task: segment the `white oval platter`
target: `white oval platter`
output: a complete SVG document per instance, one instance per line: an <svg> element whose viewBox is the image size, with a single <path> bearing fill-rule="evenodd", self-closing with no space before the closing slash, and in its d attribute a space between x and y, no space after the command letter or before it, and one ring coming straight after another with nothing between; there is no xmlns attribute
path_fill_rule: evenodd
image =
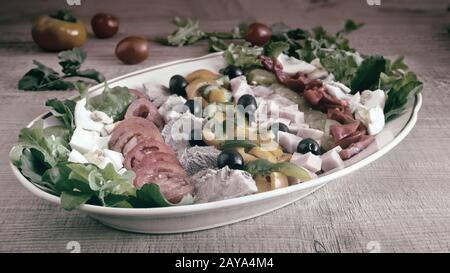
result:
<svg viewBox="0 0 450 273"><path fill-rule="evenodd" d="M157 234L186 232L202 230L230 224L271 212L298 200L315 191L329 182L353 172L376 160L396 146L405 138L415 125L422 102L422 96L419 94L410 100L404 113L395 119L387 123L383 131L376 136L376 140L364 151L345 162L345 168L328 173L313 180L284 188L262 193L220 201L182 206L140 209L131 208L113 208L90 205L81 205L79 210L102 223L111 227L122 230L141 233L153 233ZM198 58L181 60L151 67L127 74L108 81L109 86L123 86L143 90L143 84L149 82L166 85L172 75L177 74L185 75L196 69L208 69L216 71L225 66L221 53L215 53ZM60 205L60 198L43 191L26 179L10 161L12 171L24 187L40 198ZM29 127L39 120L44 119L44 124L48 124L51 114L47 113L39 116L30 123ZM100 93L105 85L99 84L89 89L92 94Z"/></svg>

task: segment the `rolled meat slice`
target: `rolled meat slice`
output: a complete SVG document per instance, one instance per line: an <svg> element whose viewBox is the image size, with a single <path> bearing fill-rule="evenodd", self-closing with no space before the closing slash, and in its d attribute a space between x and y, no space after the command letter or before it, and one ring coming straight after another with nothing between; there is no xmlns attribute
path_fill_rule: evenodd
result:
<svg viewBox="0 0 450 273"><path fill-rule="evenodd" d="M157 152L161 152L175 156L176 156L175 152L171 148L171 147L166 144L161 140L151 139L153 138L148 138L140 142L127 153L125 157L124 164L125 168L130 170L136 166L140 165L140 163L146 156Z"/></svg>
<svg viewBox="0 0 450 273"><path fill-rule="evenodd" d="M369 135L363 135L358 142L354 143L353 143L347 148L339 152L340 157L344 160L348 159L359 153L369 146L375 139L373 136Z"/></svg>
<svg viewBox="0 0 450 273"><path fill-rule="evenodd" d="M158 129L153 122L140 117L132 117L121 122L114 128L112 133L111 138L108 145L110 149L119 152L123 153L125 145L133 138L139 138L136 140L142 140L146 138L152 138L159 141L163 142L163 139ZM132 147L127 147L128 150Z"/></svg>
<svg viewBox="0 0 450 273"><path fill-rule="evenodd" d="M144 98L139 98L130 104L127 111L125 115L125 119L128 119L132 117L140 117L148 120L153 122L160 130L164 127L164 122L158 110L148 99Z"/></svg>
<svg viewBox="0 0 450 273"><path fill-rule="evenodd" d="M331 125L330 128L330 132L336 142L343 139L348 136L349 136L357 131L360 126L360 121L355 121L355 122L343 125Z"/></svg>

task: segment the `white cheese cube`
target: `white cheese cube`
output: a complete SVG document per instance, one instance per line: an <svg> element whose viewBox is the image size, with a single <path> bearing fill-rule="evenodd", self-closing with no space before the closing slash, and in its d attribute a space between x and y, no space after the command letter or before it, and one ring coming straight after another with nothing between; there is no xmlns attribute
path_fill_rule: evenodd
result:
<svg viewBox="0 0 450 273"><path fill-rule="evenodd" d="M289 57L289 56L284 54L280 54L277 59L282 65L283 67L283 71L289 75L293 75L299 72L301 72L307 74L312 72L317 69L315 66L310 64L306 62L293 57Z"/></svg>
<svg viewBox="0 0 450 273"><path fill-rule="evenodd" d="M85 164L83 163L88 163L88 160L78 151L74 149L69 153L68 161L74 163L80 163Z"/></svg>
<svg viewBox="0 0 450 273"><path fill-rule="evenodd" d="M93 113L85 108L86 104L86 100L87 99L83 98L76 103L75 110L74 114L75 124L77 128L80 128L93 131L100 132L104 126L104 124L100 122L97 122L91 119L91 114Z"/></svg>
<svg viewBox="0 0 450 273"><path fill-rule="evenodd" d="M123 157L122 153L117 152L112 150L106 149L104 149L103 152L104 156L110 159L116 171L120 170L123 166L124 157Z"/></svg>
<svg viewBox="0 0 450 273"><path fill-rule="evenodd" d="M70 141L69 144L71 148L77 150L83 154L96 149L98 148L98 144L97 144L99 137L99 133L95 131L89 131L85 130L80 127L77 127L74 132Z"/></svg>

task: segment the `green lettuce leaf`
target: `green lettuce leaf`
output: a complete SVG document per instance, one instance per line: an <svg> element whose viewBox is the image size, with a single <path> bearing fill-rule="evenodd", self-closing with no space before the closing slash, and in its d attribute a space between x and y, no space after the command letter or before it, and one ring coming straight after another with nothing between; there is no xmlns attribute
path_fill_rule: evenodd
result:
<svg viewBox="0 0 450 273"><path fill-rule="evenodd" d="M355 75L352 80L350 87L353 94L359 91L363 91L369 89L373 89L373 87L377 85L379 81L381 73L385 72L386 60L381 56L371 56L366 58L358 68Z"/></svg>
<svg viewBox="0 0 450 273"><path fill-rule="evenodd" d="M63 101L56 99L48 99L45 105L51 108L51 113L61 121L64 127L72 131L75 129L75 124L74 117L75 107L76 103L74 101L70 100L63 100Z"/></svg>
<svg viewBox="0 0 450 273"><path fill-rule="evenodd" d="M130 198L129 202L135 207L142 208L161 207L165 207L177 205L183 205L192 204L195 200L193 196L189 194L183 197L179 203L175 204L170 202L161 194L159 186L156 184L152 183L150 184L146 184L136 191L136 198Z"/></svg>
<svg viewBox="0 0 450 273"><path fill-rule="evenodd" d="M240 68L245 71L249 71L249 70L254 68L263 67L258 57L262 54L263 48L254 46L253 48L249 43L245 43L241 45L230 44L226 51L224 51L223 56L228 64L236 66Z"/></svg>
<svg viewBox="0 0 450 273"><path fill-rule="evenodd" d="M105 89L102 94L94 97L90 97L87 101L87 108L92 111L95 110L101 111L112 117L114 121L122 120L128 107L136 98L136 96L128 91L128 88L119 86L112 88L105 86Z"/></svg>

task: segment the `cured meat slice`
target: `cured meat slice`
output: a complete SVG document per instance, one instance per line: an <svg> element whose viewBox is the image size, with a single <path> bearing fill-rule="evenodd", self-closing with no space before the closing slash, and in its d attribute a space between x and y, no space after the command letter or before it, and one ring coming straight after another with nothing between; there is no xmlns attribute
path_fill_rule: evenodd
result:
<svg viewBox="0 0 450 273"><path fill-rule="evenodd" d="M136 146L127 153L125 157L124 164L125 168L129 169L133 169L134 167L139 165L142 160L148 155L157 152L161 152L169 154L176 156L175 152L166 144L161 140L159 140L148 138L138 143Z"/></svg>
<svg viewBox="0 0 450 273"><path fill-rule="evenodd" d="M347 148L339 152L340 157L344 160L350 158L359 153L366 148L374 141L374 137L369 135L363 135L358 142L354 143L353 143Z"/></svg>
<svg viewBox="0 0 450 273"><path fill-rule="evenodd" d="M119 123L114 129L112 133L111 138L108 145L110 149L119 152L124 153L124 146L134 137L139 139L152 138L156 140L163 141L162 137L158 129L153 122L140 117L131 117L133 118L126 119Z"/></svg>
<svg viewBox="0 0 450 273"><path fill-rule="evenodd" d="M141 117L148 120L153 122L160 130L164 127L164 122L158 110L148 99L144 98L139 98L130 104L125 115L125 119L128 119L132 117Z"/></svg>
<svg viewBox="0 0 450 273"><path fill-rule="evenodd" d="M365 135L365 132L360 130L340 140L335 142L334 146L339 146L343 148L344 149L348 147L353 143L360 141L361 137Z"/></svg>
<svg viewBox="0 0 450 273"><path fill-rule="evenodd" d="M156 173L152 172L142 172L138 173L134 181L134 185L137 189L143 186L143 185L152 183L156 184L160 187L160 191L163 195L169 202L176 203L180 202L182 198L188 194L194 194L194 188L192 180L184 174L180 174L176 172L160 172Z"/></svg>
<svg viewBox="0 0 450 273"><path fill-rule="evenodd" d="M330 126L330 132L336 142L352 134L357 131L360 126L360 121L357 121L352 123L343 125L334 125Z"/></svg>

